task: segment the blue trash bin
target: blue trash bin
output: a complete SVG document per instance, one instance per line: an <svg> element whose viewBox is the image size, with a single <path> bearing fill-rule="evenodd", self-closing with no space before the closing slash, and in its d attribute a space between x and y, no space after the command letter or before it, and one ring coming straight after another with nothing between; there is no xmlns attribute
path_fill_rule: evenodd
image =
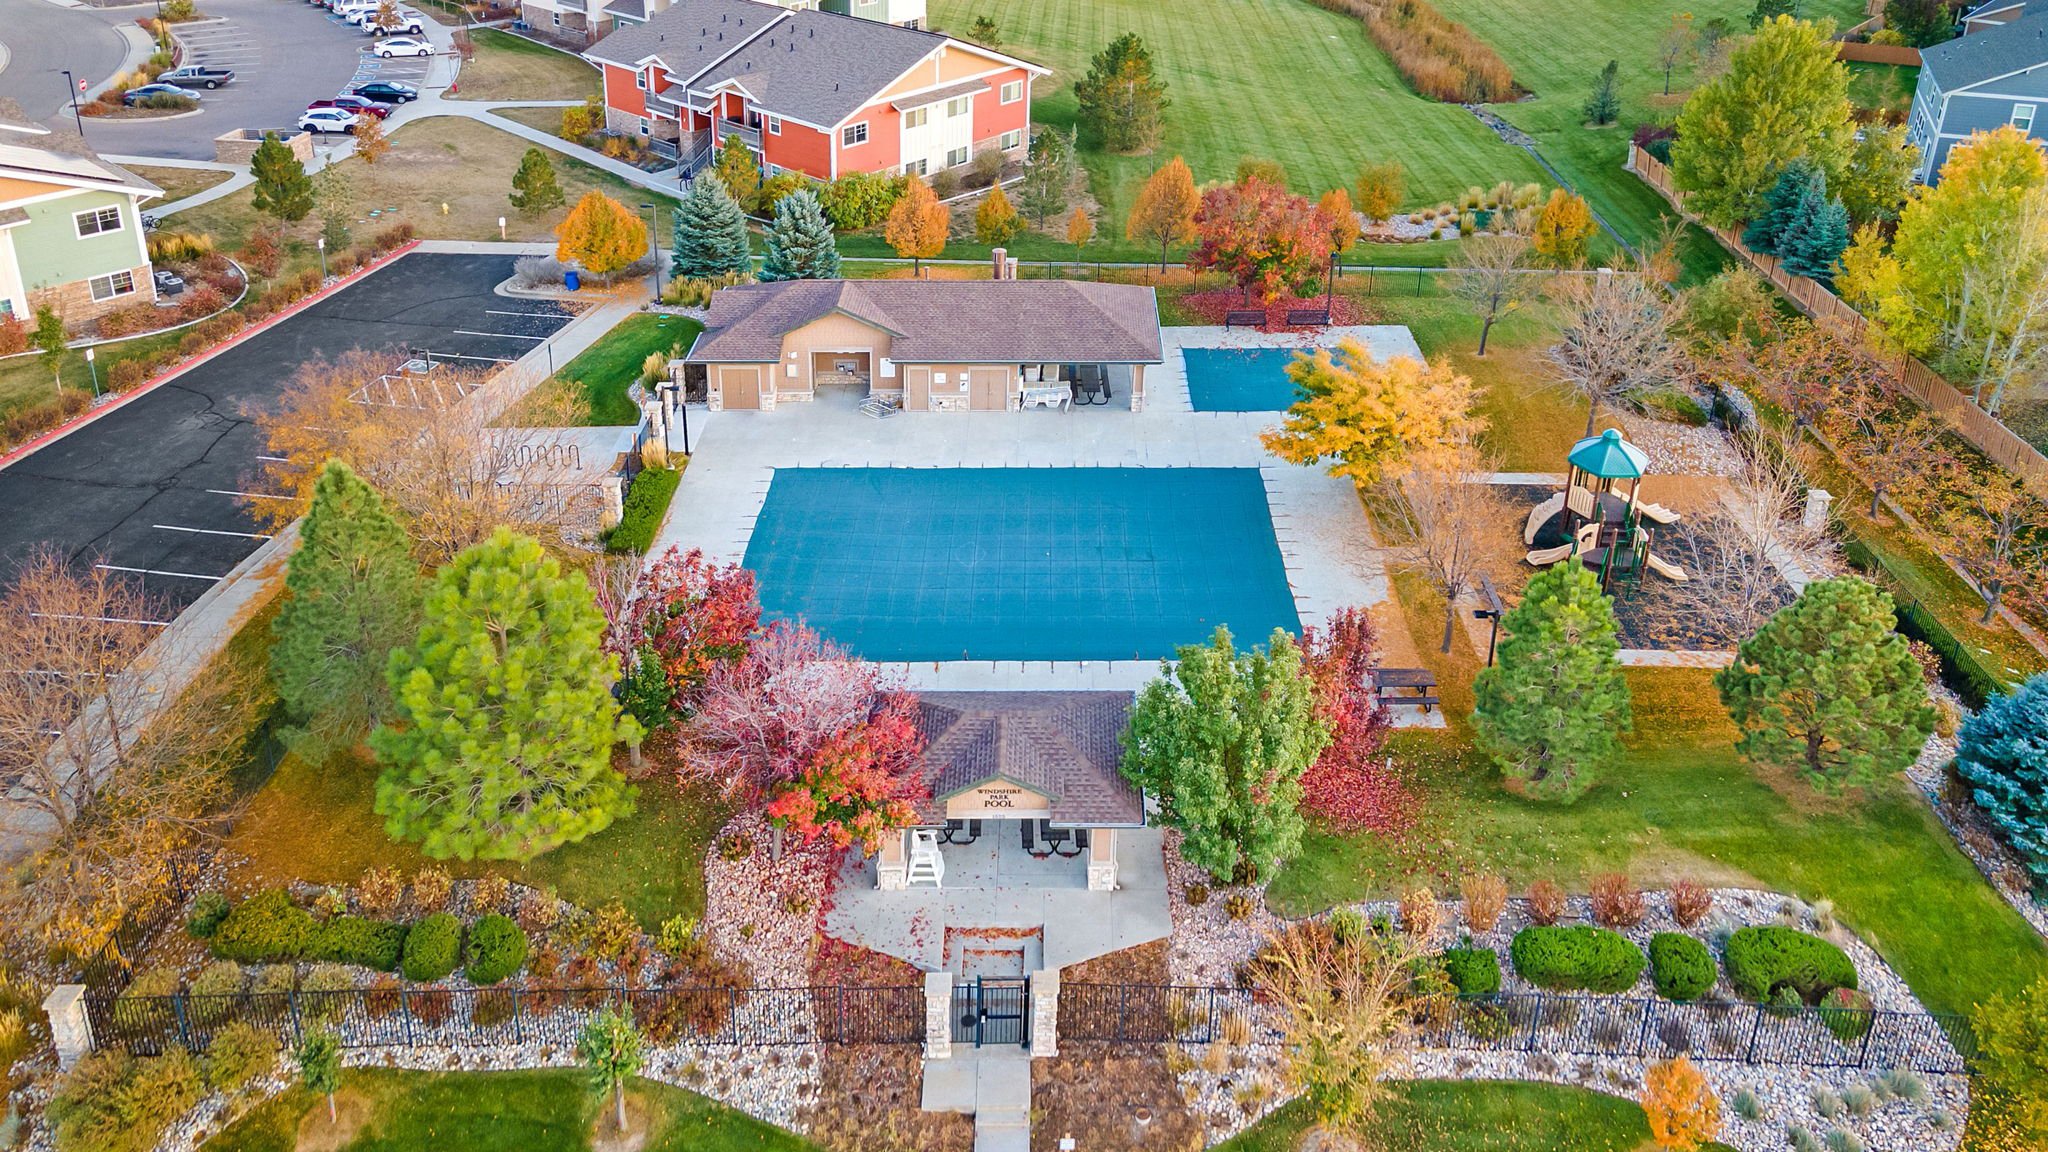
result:
<svg viewBox="0 0 2048 1152"><path fill-rule="evenodd" d="M580 290L580 276L577 270L567 270L565 274L564 283L567 290L572 292Z"/></svg>

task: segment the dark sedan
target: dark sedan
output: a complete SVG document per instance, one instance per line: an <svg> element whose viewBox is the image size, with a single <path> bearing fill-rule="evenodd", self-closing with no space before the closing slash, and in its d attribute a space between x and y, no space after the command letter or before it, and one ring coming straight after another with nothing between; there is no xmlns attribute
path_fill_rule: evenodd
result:
<svg viewBox="0 0 2048 1152"><path fill-rule="evenodd" d="M418 89L408 84L392 81L379 81L356 86L350 90L350 94L383 104L400 104L417 99L419 94Z"/></svg>
<svg viewBox="0 0 2048 1152"><path fill-rule="evenodd" d="M329 107L339 108L362 114L372 115L380 119L388 117L393 110L393 106L360 96L352 95L344 95L331 99L317 100L308 105L309 110L318 108Z"/></svg>

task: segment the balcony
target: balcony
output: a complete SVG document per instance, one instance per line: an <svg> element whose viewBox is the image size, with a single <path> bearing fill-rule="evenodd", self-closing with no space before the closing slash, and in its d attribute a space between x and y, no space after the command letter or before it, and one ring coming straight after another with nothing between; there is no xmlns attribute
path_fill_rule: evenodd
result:
<svg viewBox="0 0 2048 1152"><path fill-rule="evenodd" d="M743 122L722 118L715 120L714 132L717 143L722 145L728 136L738 136L746 146L758 152L762 150L762 135L760 129L747 126Z"/></svg>

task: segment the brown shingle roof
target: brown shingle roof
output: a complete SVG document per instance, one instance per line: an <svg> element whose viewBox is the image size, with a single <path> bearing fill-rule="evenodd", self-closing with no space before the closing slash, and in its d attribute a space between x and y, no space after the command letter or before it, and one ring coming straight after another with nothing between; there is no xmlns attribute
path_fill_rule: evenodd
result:
<svg viewBox="0 0 2048 1152"><path fill-rule="evenodd" d="M1159 363L1163 361L1155 295L1150 287L1044 280L935 281L793 281L722 289L714 295L704 330L684 359L691 363L779 361L784 334L838 311L892 334L891 359L901 363Z"/></svg>
<svg viewBox="0 0 2048 1152"><path fill-rule="evenodd" d="M920 817L935 822L943 818L945 799L993 781L1006 780L1048 797L1055 824L1135 826L1143 822L1143 795L1120 775L1121 738L1134 697L1129 692L957 692L920 695L918 725L928 744L921 764L932 798L923 805Z"/></svg>

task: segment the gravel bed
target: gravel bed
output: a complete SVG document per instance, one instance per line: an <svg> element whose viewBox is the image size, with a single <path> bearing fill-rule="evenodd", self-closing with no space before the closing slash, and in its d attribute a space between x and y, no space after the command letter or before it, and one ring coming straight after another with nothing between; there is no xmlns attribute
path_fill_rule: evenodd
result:
<svg viewBox="0 0 2048 1152"><path fill-rule="evenodd" d="M707 851L705 859L707 902L703 925L722 953L740 958L749 966L754 986L793 987L808 985L810 944L822 916L827 883L832 870L831 854L822 841L805 847L786 835L780 860L772 859L773 832L760 812L746 812L729 822ZM748 843L752 850L737 860L727 860L723 848L736 838Z"/></svg>
<svg viewBox="0 0 2048 1152"><path fill-rule="evenodd" d="M1930 736L1919 757L1905 774L1958 844L1994 889L2009 904L2043 937L2048 937L2048 908L2035 900L2030 877L2013 851L1996 835L1986 817L1971 801L1950 799L1946 793L1948 768L1956 756L1956 742L1937 733ZM1961 707L1960 701L1944 686L1935 686L1933 691Z"/></svg>
<svg viewBox="0 0 2048 1152"><path fill-rule="evenodd" d="M1653 473L1668 475L1708 475L1732 477L1742 474L1742 461L1724 430L1712 424L1697 426L1659 420L1623 409L1607 409L1600 419L1619 424L1626 438L1644 451L1654 463Z"/></svg>

